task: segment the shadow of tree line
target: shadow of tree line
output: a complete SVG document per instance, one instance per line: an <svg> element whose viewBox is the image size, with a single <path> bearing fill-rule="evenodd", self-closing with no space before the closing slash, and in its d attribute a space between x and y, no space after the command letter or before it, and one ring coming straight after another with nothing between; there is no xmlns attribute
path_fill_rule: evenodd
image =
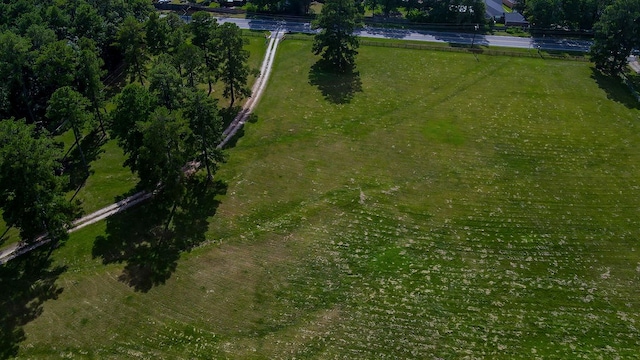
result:
<svg viewBox="0 0 640 360"><path fill-rule="evenodd" d="M328 102L336 104L344 104L349 103L357 92L362 92L362 85L359 72L352 68L343 73L336 72L333 68L331 64L320 58L312 67L309 72L309 84L317 87Z"/></svg>
<svg viewBox="0 0 640 360"><path fill-rule="evenodd" d="M48 300L57 298L63 290L55 283L59 276L66 271L66 266L54 266L49 255L49 247L45 246L8 262L0 267L0 359L12 358L18 355L19 345L25 338L24 326L31 321L35 320L43 312L43 304Z"/></svg>
<svg viewBox="0 0 640 360"><path fill-rule="evenodd" d="M194 177L188 181L185 193L180 199L174 200L161 193L148 202L111 217L107 218L105 235L97 236L92 251L93 258L101 257L104 264L117 263L125 263L124 269L118 280L129 285L137 291L146 292L157 285L164 284L176 269L178 260L182 252L189 251L206 240L205 236L209 224L208 219L214 215L220 203L214 198L219 194L226 194L227 185L219 181L210 183L202 178Z"/></svg>

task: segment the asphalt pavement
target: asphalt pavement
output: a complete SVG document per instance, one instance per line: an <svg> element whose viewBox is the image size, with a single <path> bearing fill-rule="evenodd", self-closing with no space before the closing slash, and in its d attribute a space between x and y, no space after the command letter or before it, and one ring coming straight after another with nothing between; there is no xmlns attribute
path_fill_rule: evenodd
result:
<svg viewBox="0 0 640 360"><path fill-rule="evenodd" d="M593 42L586 40L582 40L551 38L531 38L489 35L462 33L430 31L380 28L368 26L356 31L356 35L367 38L380 38L434 42L462 45L469 45L473 44L485 46L562 51L587 52ZM276 31L280 27L291 33L307 33L312 34L318 31L312 29L309 23L260 19L218 18L219 23L231 22L243 29Z"/></svg>

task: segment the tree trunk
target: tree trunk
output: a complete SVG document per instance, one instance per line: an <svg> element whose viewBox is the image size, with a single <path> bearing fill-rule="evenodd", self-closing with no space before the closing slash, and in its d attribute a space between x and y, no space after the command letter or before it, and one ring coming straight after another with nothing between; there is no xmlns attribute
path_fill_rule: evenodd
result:
<svg viewBox="0 0 640 360"><path fill-rule="evenodd" d="M27 90L23 80L21 80L22 94L23 97L29 114L30 120L34 123L36 122L35 119L27 93Z"/></svg>
<svg viewBox="0 0 640 360"><path fill-rule="evenodd" d="M203 138L203 150L205 166L207 171L207 175L208 183L210 183L212 179L212 176L210 168L208 153L206 145Z"/></svg>
<svg viewBox="0 0 640 360"><path fill-rule="evenodd" d="M85 156L81 146L79 142L80 141L79 136L80 138L79 132L74 128L75 145L78 147L81 157L82 162L86 172L89 173L89 171Z"/></svg>
<svg viewBox="0 0 640 360"><path fill-rule="evenodd" d="M98 119L101 131L103 133L103 137L106 137L106 132L101 112L98 106L94 105L94 111L96 114L96 116Z"/></svg>

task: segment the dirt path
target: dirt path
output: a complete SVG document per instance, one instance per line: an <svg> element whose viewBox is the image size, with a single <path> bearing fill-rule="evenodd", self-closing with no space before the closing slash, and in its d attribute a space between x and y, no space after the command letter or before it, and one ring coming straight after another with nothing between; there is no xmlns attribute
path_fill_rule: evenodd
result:
<svg viewBox="0 0 640 360"><path fill-rule="evenodd" d="M254 109L265 89L273 64L277 47L284 35L284 30L278 29L269 36L269 43L260 71L260 75L256 80L252 89L252 96L247 99L242 109L227 128L223 131L223 141L217 146L222 149L236 134L243 126L249 116ZM141 191L129 197L74 221L73 226L69 231L70 233L78 230L102 220L112 215L116 214L136 205L152 197L152 193ZM46 236L42 236L33 243L28 245L19 243L0 249L0 265L50 242Z"/></svg>

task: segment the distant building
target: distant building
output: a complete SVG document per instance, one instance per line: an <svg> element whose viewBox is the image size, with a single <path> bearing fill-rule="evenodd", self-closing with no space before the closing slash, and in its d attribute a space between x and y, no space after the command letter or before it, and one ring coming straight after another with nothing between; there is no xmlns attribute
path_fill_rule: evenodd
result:
<svg viewBox="0 0 640 360"><path fill-rule="evenodd" d="M484 0L485 2L486 16L488 18L498 19L496 18L501 18L505 12L502 6L502 4L501 0Z"/></svg>
<svg viewBox="0 0 640 360"><path fill-rule="evenodd" d="M514 11L514 12L509 13L505 13L504 17L505 21L505 26L528 26L529 24L523 16L519 13Z"/></svg>

